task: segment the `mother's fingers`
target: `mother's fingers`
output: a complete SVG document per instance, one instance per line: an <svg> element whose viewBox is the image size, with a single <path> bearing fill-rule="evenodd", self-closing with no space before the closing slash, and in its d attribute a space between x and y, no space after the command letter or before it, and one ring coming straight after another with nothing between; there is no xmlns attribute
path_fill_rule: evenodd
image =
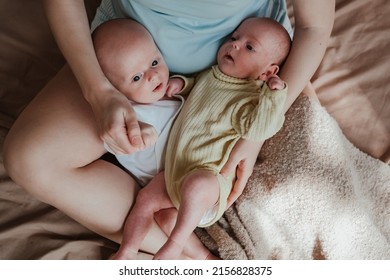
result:
<svg viewBox="0 0 390 280"><path fill-rule="evenodd" d="M230 155L228 160L220 172L225 178L235 173L237 178L232 189L231 193L228 198L228 207L241 195L247 183L247 182L253 171L253 168L262 145L262 142L257 142L241 139L236 143Z"/></svg>
<svg viewBox="0 0 390 280"><path fill-rule="evenodd" d="M141 136L144 147L145 148L149 147L155 144L158 138L158 134L155 128L151 125L146 123L140 122L139 123L139 124L141 132Z"/></svg>
<svg viewBox="0 0 390 280"><path fill-rule="evenodd" d="M141 137L141 133L139 125L137 119L129 118L125 118L121 117L109 124L110 128L106 131L102 137L105 144L110 148L111 152L117 155L124 154L130 154L144 148L144 145Z"/></svg>
<svg viewBox="0 0 390 280"><path fill-rule="evenodd" d="M229 208L238 198L242 193L247 183L249 178L251 175L253 170L253 166L246 164L245 165L245 161L241 161L237 166L236 173L236 180L234 184L230 194L227 201L227 208Z"/></svg>

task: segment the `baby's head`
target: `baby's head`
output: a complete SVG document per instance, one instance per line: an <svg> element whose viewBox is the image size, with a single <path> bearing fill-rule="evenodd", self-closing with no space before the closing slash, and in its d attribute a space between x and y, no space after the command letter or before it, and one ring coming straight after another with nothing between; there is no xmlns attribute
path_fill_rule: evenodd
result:
<svg viewBox="0 0 390 280"><path fill-rule="evenodd" d="M93 41L96 54L103 71L107 77L114 86L131 100L140 103L152 103L160 99L165 95L169 78L169 70L161 54L149 32L140 24L130 19L116 19L104 23L97 28L93 34Z"/></svg>
<svg viewBox="0 0 390 280"><path fill-rule="evenodd" d="M217 59L220 70L227 75L239 78L253 79L266 81L271 76L277 73L281 64L284 62L289 52L291 44L291 40L288 33L283 26L274 20L267 18L248 18L241 23L231 36L219 49Z"/></svg>

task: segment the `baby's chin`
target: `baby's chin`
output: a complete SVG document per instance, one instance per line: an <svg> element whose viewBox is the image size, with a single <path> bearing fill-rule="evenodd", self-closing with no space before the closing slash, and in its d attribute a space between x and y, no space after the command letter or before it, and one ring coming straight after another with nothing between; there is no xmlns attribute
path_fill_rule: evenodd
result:
<svg viewBox="0 0 390 280"><path fill-rule="evenodd" d="M231 73L231 69L232 67L228 65L222 61L223 62L219 61L218 62L218 67L221 72L227 75L231 76L230 73Z"/></svg>
<svg viewBox="0 0 390 280"><path fill-rule="evenodd" d="M154 103L164 98L165 94L157 94L153 93L153 94L150 98L148 103Z"/></svg>
<svg viewBox="0 0 390 280"><path fill-rule="evenodd" d="M167 83L161 83L150 93L149 98L151 102L150 103L156 102L157 101L161 99L165 96L167 89Z"/></svg>
<svg viewBox="0 0 390 280"><path fill-rule="evenodd" d="M137 103L142 104L151 104L156 102L160 100L165 96L165 92L153 92L151 93L144 93L142 96L142 98L136 98L130 99Z"/></svg>
<svg viewBox="0 0 390 280"><path fill-rule="evenodd" d="M241 78L239 73L237 73L237 72L233 65L229 64L231 65L221 62L223 63L219 63L218 66L221 72L225 74L226 75L237 78Z"/></svg>

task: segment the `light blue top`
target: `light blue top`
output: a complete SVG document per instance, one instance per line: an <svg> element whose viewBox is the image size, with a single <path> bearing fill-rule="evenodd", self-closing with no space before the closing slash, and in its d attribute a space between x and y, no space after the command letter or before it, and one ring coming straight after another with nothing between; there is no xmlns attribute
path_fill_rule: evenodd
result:
<svg viewBox="0 0 390 280"><path fill-rule="evenodd" d="M200 71L216 63L216 53L223 40L235 29L244 18L252 16L265 17L270 17L282 23L292 35L292 30L287 13L286 5L284 0L103 0L101 5L98 9L97 14L92 24L92 29L96 28L99 24L109 19L130 17L144 25L151 33L163 55L171 71L183 74L188 74Z"/></svg>

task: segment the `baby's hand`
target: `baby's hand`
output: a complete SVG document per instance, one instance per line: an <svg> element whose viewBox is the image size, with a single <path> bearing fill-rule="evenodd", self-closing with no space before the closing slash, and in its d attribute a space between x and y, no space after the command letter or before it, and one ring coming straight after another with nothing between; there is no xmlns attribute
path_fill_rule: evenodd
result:
<svg viewBox="0 0 390 280"><path fill-rule="evenodd" d="M272 76L267 80L267 84L270 89L275 90L280 90L285 88L285 82L276 75L273 76Z"/></svg>
<svg viewBox="0 0 390 280"><path fill-rule="evenodd" d="M158 138L158 134L155 128L151 125L147 123L141 122L139 122L139 124L141 132L141 137L143 141L143 144L142 149L145 149L155 144Z"/></svg>
<svg viewBox="0 0 390 280"><path fill-rule="evenodd" d="M185 84L183 79L176 77L172 78L170 78L168 84L166 95L169 97L171 97L176 94L180 92L183 89L184 85Z"/></svg>

